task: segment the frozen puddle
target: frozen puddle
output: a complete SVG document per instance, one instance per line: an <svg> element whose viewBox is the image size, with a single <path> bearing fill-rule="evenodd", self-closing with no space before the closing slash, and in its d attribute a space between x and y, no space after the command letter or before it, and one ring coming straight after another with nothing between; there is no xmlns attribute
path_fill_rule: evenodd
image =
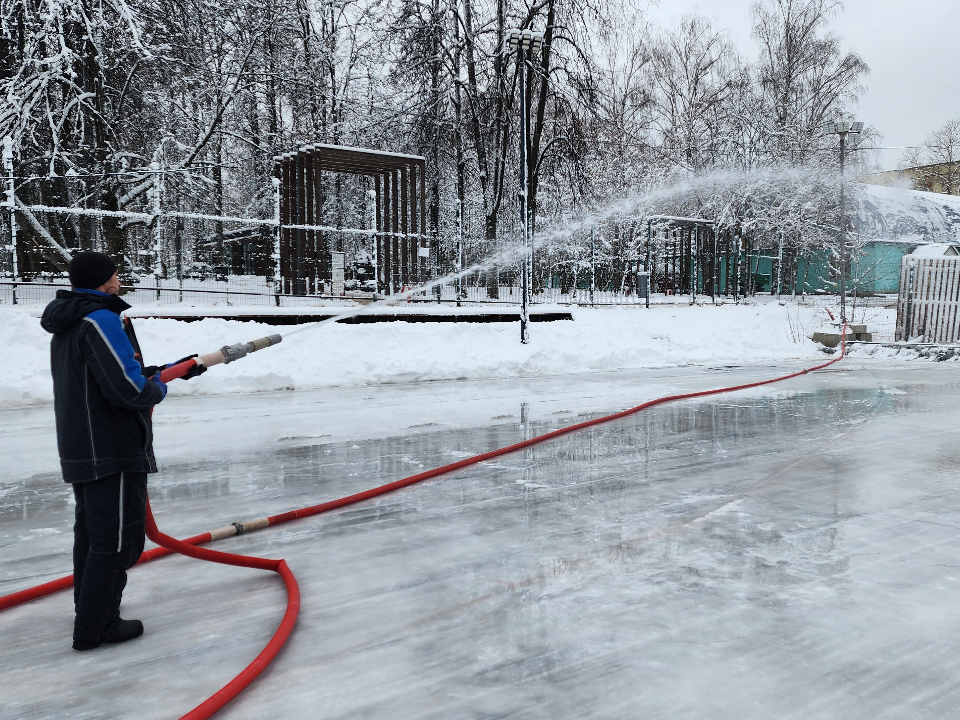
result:
<svg viewBox="0 0 960 720"><path fill-rule="evenodd" d="M851 718L951 716L960 684L953 666L960 651L959 497L955 476L960 459L960 374L939 364L906 370L850 362L840 371L797 378L766 394L754 392L660 407L365 504L220 543L221 550L286 559L300 582L304 605L293 637L269 670L218 717L349 718ZM164 409L180 424L158 420L164 471L152 481L151 495L160 528L179 536L330 499L642 401L648 389L688 390L775 375L794 368L652 371L507 383L438 384L404 396L405 390L361 389L369 406L343 393L180 399ZM70 650L71 597L63 594L0 613L0 718L176 718L210 695L248 663L270 637L283 612L284 591L274 575L171 557L132 571L124 615L143 619L147 634L138 641L81 655ZM0 594L63 575L70 562L68 491L41 457L22 475L6 465L0 498ZM0 412L3 443L44 454L45 409L22 425ZM292 429L269 420L285 410L301 418ZM235 425L243 443L210 418Z"/></svg>

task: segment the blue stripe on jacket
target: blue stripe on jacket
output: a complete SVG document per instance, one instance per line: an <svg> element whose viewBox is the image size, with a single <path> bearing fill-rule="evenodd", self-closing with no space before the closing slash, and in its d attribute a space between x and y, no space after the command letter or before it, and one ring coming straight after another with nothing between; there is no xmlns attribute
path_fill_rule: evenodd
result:
<svg viewBox="0 0 960 720"><path fill-rule="evenodd" d="M99 309L87 315L85 319L94 323L117 361L122 368L125 376L140 393L144 388L147 379L143 376L140 363L136 359L134 349L123 329L119 315L109 309Z"/></svg>

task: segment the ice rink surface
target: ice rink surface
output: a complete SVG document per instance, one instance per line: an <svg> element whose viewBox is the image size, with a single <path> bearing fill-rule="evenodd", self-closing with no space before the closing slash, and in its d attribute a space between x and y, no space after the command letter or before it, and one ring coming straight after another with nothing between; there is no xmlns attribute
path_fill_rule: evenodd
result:
<svg viewBox="0 0 960 720"><path fill-rule="evenodd" d="M274 664L218 718L665 718L947 718L960 716L960 374L946 364L892 364L849 360L827 370L762 389L663 406L340 511L217 543L216 549L287 560L299 580L303 602L296 630ZM151 477L151 497L160 528L178 537L331 499L668 393L742 383L798 369L781 367L678 368L510 381L445 383L216 397L170 398L156 410L158 474ZM67 592L0 613L0 718L176 718L217 690L252 659L269 638L283 613L284 588L273 574L171 557L132 570L123 615L144 620L144 638L82 654L71 651L72 601ZM0 595L69 573L72 497L57 473L51 406L0 411Z"/></svg>

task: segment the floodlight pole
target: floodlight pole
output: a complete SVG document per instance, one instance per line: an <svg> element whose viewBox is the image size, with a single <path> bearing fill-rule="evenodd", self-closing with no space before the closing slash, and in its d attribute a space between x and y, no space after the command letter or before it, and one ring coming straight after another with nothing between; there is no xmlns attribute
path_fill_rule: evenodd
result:
<svg viewBox="0 0 960 720"><path fill-rule="evenodd" d="M521 282L522 287L520 340L523 345L529 343L530 265L529 261L530 245L530 236L528 204L529 200L528 160L527 155L529 127L528 108L526 88L526 61L527 49L522 42L518 47L518 61L520 105L522 129L520 141L520 214L523 248Z"/></svg>
<svg viewBox="0 0 960 720"><path fill-rule="evenodd" d="M528 29L523 30L511 29L506 32L507 51L517 49L518 69L518 83L520 95L520 113L522 126L520 136L520 183L519 202L523 252L522 257L521 286L521 344L529 344L529 321L530 287L532 279L532 243L533 231L529 210L529 188L528 157L530 125L530 111L527 98L526 67L529 57L528 51L539 47L543 39L542 33L535 33Z"/></svg>
<svg viewBox="0 0 960 720"><path fill-rule="evenodd" d="M863 128L863 122L844 122L828 123L825 130L831 134L838 134L840 139L840 154L839 158L840 176L840 229L839 233L840 245L840 280L841 322L846 322L846 283L848 260L848 254L846 225L845 190L845 159L847 135L859 135Z"/></svg>
<svg viewBox="0 0 960 720"><path fill-rule="evenodd" d="M845 195L845 148L846 132L840 132L840 227L841 263L840 284L841 306L841 322L846 323L846 287L847 265L846 220Z"/></svg>

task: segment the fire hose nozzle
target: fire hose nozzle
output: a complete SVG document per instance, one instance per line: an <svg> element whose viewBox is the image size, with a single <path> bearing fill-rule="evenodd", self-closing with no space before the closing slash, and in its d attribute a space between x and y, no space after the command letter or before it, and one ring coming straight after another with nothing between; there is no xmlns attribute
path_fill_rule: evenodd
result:
<svg viewBox="0 0 960 720"><path fill-rule="evenodd" d="M277 344L283 339L279 334L275 334L246 343L239 343L222 347L220 350L224 358L223 362L226 364L246 356L249 353Z"/></svg>
<svg viewBox="0 0 960 720"><path fill-rule="evenodd" d="M190 374L196 366L207 368L221 363L225 364L244 357L249 353L280 343L282 338L278 333L246 343L241 343L225 346L218 351L186 360L176 365L164 369L160 374L161 380L165 383L177 378L188 376L192 377L196 373Z"/></svg>
<svg viewBox="0 0 960 720"><path fill-rule="evenodd" d="M255 340L249 343L251 347L249 351L252 352L280 343L282 339L281 335L277 334L266 336L266 337Z"/></svg>

